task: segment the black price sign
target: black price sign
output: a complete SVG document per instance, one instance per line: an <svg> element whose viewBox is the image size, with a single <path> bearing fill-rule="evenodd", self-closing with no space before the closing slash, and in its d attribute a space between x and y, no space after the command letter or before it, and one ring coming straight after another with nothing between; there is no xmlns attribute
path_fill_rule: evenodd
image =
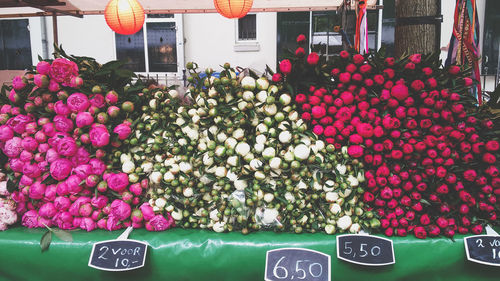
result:
<svg viewBox="0 0 500 281"><path fill-rule="evenodd" d="M330 261L331 257L329 255L316 251L307 249L295 248L281 248L267 251L266 259L265 278L266 281L283 281L296 280L319 281L330 281Z"/></svg>
<svg viewBox="0 0 500 281"><path fill-rule="evenodd" d="M393 245L392 241L388 239L374 236L364 235L339 235L337 238L337 258L356 264L371 266L381 266L393 264L395 263L395 259Z"/></svg>
<svg viewBox="0 0 500 281"><path fill-rule="evenodd" d="M100 270L111 271L124 271L136 269L144 266L148 245L144 242L126 239L127 240L111 240L99 242L94 244L92 250L89 261L89 266Z"/></svg>
<svg viewBox="0 0 500 281"><path fill-rule="evenodd" d="M473 262L489 265L496 266L500 266L500 236L488 235L476 235L476 236L465 237L465 247L467 259Z"/></svg>

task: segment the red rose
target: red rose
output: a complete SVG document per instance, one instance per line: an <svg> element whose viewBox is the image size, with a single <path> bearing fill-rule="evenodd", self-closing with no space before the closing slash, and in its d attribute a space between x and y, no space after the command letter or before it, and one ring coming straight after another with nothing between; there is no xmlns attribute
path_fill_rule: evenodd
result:
<svg viewBox="0 0 500 281"><path fill-rule="evenodd" d="M387 66L393 66L395 62L395 59L393 57L389 57L384 60L386 61L384 61Z"/></svg>
<svg viewBox="0 0 500 281"><path fill-rule="evenodd" d="M349 53L346 51L341 51L340 53L340 57L344 59L348 58L349 57Z"/></svg>
<svg viewBox="0 0 500 281"><path fill-rule="evenodd" d="M466 77L462 80L464 80L465 87L466 85L467 87L472 85L473 84L473 80L470 78Z"/></svg>
<svg viewBox="0 0 500 281"><path fill-rule="evenodd" d="M344 72L339 75L339 78L340 82L345 83L346 83L350 82L351 76L352 75L348 72Z"/></svg>
<svg viewBox="0 0 500 281"><path fill-rule="evenodd" d="M420 80L414 80L411 84L412 89L416 91L419 91L425 88L425 84Z"/></svg>
<svg viewBox="0 0 500 281"><path fill-rule="evenodd" d="M471 229L472 233L476 234L477 235L481 234L483 231L483 226L478 224L478 225L473 226Z"/></svg>
<svg viewBox="0 0 500 281"><path fill-rule="evenodd" d="M500 146L498 141L494 140L489 140L491 141L488 141L485 145L486 150L491 151L495 151L499 150Z"/></svg>
<svg viewBox="0 0 500 281"><path fill-rule="evenodd" d="M494 164L496 162L496 158L495 155L494 155L490 153L485 153L482 158L483 162L490 164Z"/></svg>
<svg viewBox="0 0 500 281"><path fill-rule="evenodd" d="M305 35L301 34L299 34L296 39L297 44L304 44L306 42L306 38Z"/></svg>
<svg viewBox="0 0 500 281"><path fill-rule="evenodd" d="M310 121L311 119L311 114L308 112L304 112L303 114L302 112L302 116L301 118L307 121Z"/></svg>
<svg viewBox="0 0 500 281"><path fill-rule="evenodd" d="M460 67L456 65L453 65L449 67L448 72L453 75L457 75L460 71Z"/></svg>
<svg viewBox="0 0 500 281"><path fill-rule="evenodd" d="M336 68L334 68L333 70L332 68L331 74L332 76L336 76L340 73L340 69Z"/></svg>
<svg viewBox="0 0 500 281"><path fill-rule="evenodd" d="M316 52L312 52L308 55L307 59L307 63L310 65L317 65L319 60L319 56Z"/></svg>
<svg viewBox="0 0 500 281"><path fill-rule="evenodd" d="M305 103L303 104L302 105L302 109L303 111L307 111L307 112L311 111L311 106L312 108L311 104Z"/></svg>
<svg viewBox="0 0 500 281"><path fill-rule="evenodd" d="M396 98L397 100L402 101L408 97L409 96L408 89L405 85L401 84L398 84L393 87L392 88L390 93L392 97Z"/></svg>
<svg viewBox="0 0 500 281"><path fill-rule="evenodd" d="M410 61L416 64L419 64L421 61L421 56L423 55L419 54L414 54L409 57Z"/></svg>
<svg viewBox="0 0 500 281"><path fill-rule="evenodd" d="M397 236L403 237L407 236L407 232L406 229L402 228L398 228L396 231Z"/></svg>
<svg viewBox="0 0 500 281"><path fill-rule="evenodd" d="M372 68L369 64L365 64L361 66L360 67L359 69L362 74L365 74L371 72Z"/></svg>
<svg viewBox="0 0 500 281"><path fill-rule="evenodd" d="M290 74L292 69L292 65L290 61L291 60L286 59L282 61L281 61L279 65L280 69L281 72L285 75L286 75Z"/></svg>
<svg viewBox="0 0 500 281"><path fill-rule="evenodd" d="M430 76L433 72L431 68L430 67L426 67L422 69L422 71L426 76Z"/></svg>
<svg viewBox="0 0 500 281"><path fill-rule="evenodd" d="M316 119L322 118L326 113L326 109L320 106L317 106L317 105L312 108L312 116Z"/></svg>
<svg viewBox="0 0 500 281"><path fill-rule="evenodd" d="M356 71L357 67L353 64L352 63L346 66L346 71L350 73L354 73Z"/></svg>
<svg viewBox="0 0 500 281"><path fill-rule="evenodd" d="M356 145L350 145L348 149L348 153L351 157L358 158L362 156L363 156L364 150L362 146Z"/></svg>
<svg viewBox="0 0 500 281"><path fill-rule="evenodd" d="M428 228L429 232L429 236L434 237L438 236L440 233L440 228L435 225L429 225Z"/></svg>
<svg viewBox="0 0 500 281"><path fill-rule="evenodd" d="M425 239L427 237L427 233L424 227L419 226L414 228L414 233L417 238L421 239Z"/></svg>
<svg viewBox="0 0 500 281"><path fill-rule="evenodd" d="M301 104L306 102L306 96L304 94L298 93L300 94L297 94L295 99L297 103Z"/></svg>
<svg viewBox="0 0 500 281"><path fill-rule="evenodd" d="M275 73L274 75L273 73L272 80L272 81L276 83L281 81L282 79L282 75L279 73Z"/></svg>
<svg viewBox="0 0 500 281"><path fill-rule="evenodd" d="M404 68L408 70L414 70L415 68L415 64L411 62L408 62L405 66Z"/></svg>
<svg viewBox="0 0 500 281"><path fill-rule="evenodd" d="M321 99L319 97L312 95L314 96L308 96L309 102L312 105L319 105L321 103Z"/></svg>
<svg viewBox="0 0 500 281"><path fill-rule="evenodd" d="M304 48L300 47L298 47L295 52L295 56L300 58L304 56L305 55L305 51Z"/></svg>
<svg viewBox="0 0 500 281"><path fill-rule="evenodd" d="M354 97L352 93L347 91L345 91L341 93L340 98L343 102L344 104L349 105L353 103L354 99Z"/></svg>
<svg viewBox="0 0 500 281"><path fill-rule="evenodd" d="M432 89L437 87L437 83L436 79L432 78L429 78L426 82L429 87L430 88Z"/></svg>
<svg viewBox="0 0 500 281"><path fill-rule="evenodd" d="M363 56L359 54L355 54L353 57L353 59L354 63L358 65L363 63L364 62L364 58Z"/></svg>

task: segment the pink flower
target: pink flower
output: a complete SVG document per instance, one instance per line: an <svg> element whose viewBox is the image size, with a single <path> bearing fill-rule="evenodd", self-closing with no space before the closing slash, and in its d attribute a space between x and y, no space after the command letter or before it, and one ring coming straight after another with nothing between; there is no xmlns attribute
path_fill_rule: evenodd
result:
<svg viewBox="0 0 500 281"><path fill-rule="evenodd" d="M290 74L292 69L292 65L290 61L291 60L286 59L282 61L281 61L279 65L280 71L285 75L286 75Z"/></svg>
<svg viewBox="0 0 500 281"><path fill-rule="evenodd" d="M124 190L129 185L129 181L128 176L126 173L118 173L116 174L110 174L106 181L107 181L108 185L109 188L117 192L120 192Z"/></svg>
<svg viewBox="0 0 500 281"><path fill-rule="evenodd" d="M351 79L351 74L348 72L344 72L340 74L339 77L340 82L345 83L349 83Z"/></svg>
<svg viewBox="0 0 500 281"><path fill-rule="evenodd" d="M76 124L78 128L83 128L83 127L91 125L94 121L94 119L90 113L88 112L79 112L76 117Z"/></svg>
<svg viewBox="0 0 500 281"><path fill-rule="evenodd" d="M101 147L105 146L109 144L110 135L106 127L102 125L102 126L95 125L90 129L89 134L90 139L93 146L97 147Z"/></svg>
<svg viewBox="0 0 500 281"><path fill-rule="evenodd" d="M54 206L56 210L61 211L66 211L70 207L71 203L70 199L66 197L60 196L58 197L56 197L54 201Z"/></svg>
<svg viewBox="0 0 500 281"><path fill-rule="evenodd" d="M38 146L38 142L33 138L31 137L27 137L22 140L22 147L27 151L32 152L36 150Z"/></svg>
<svg viewBox="0 0 500 281"><path fill-rule="evenodd" d="M47 202L40 207L39 211L39 215L46 218L51 219L57 212L56 207L55 209L54 203L50 202Z"/></svg>
<svg viewBox="0 0 500 281"><path fill-rule="evenodd" d="M22 145L22 141L21 138L17 137L13 137L13 138L6 141L4 146L2 150L7 157L11 158L15 158L20 154L23 149L21 143Z"/></svg>
<svg viewBox="0 0 500 281"><path fill-rule="evenodd" d="M85 164L89 162L90 160L90 155L84 147L80 147L76 152L76 153L71 159L73 165L77 166L81 164Z"/></svg>
<svg viewBox="0 0 500 281"><path fill-rule="evenodd" d="M68 159L62 158L54 161L50 166L50 173L52 177L56 180L60 181L66 179L70 173L72 169L72 164Z"/></svg>
<svg viewBox="0 0 500 281"><path fill-rule="evenodd" d="M51 79L49 82L49 84L48 88L50 92L58 92L60 90L60 86L55 80Z"/></svg>
<svg viewBox="0 0 500 281"><path fill-rule="evenodd" d="M12 85L14 89L14 90L19 91L17 90L22 90L27 84L24 77L24 80L23 77L19 76L16 76L12 81Z"/></svg>
<svg viewBox="0 0 500 281"><path fill-rule="evenodd" d="M356 158L363 156L364 150L362 146L358 145L352 145L348 147L348 152L349 156Z"/></svg>
<svg viewBox="0 0 500 281"><path fill-rule="evenodd" d="M61 82L63 86L70 86L71 78L78 75L78 66L73 62L63 58L56 58L52 63L50 67L50 77L60 84ZM37 68L38 71L38 65Z"/></svg>
<svg viewBox="0 0 500 281"><path fill-rule="evenodd" d="M88 164L82 164L73 169L73 174L77 175L81 180L85 179L90 175L92 174L92 166Z"/></svg>
<svg viewBox="0 0 500 281"><path fill-rule="evenodd" d="M9 93L8 97L11 102L15 104L16 104L20 101L20 97L19 96L15 91L13 88Z"/></svg>
<svg viewBox="0 0 500 281"><path fill-rule="evenodd" d="M146 202L147 203L143 203L140 207L140 209L143 215L144 220L148 221L152 219L155 215L153 208Z"/></svg>
<svg viewBox="0 0 500 281"><path fill-rule="evenodd" d="M51 64L45 61L41 61L37 64L36 69L36 71L41 74L45 75L49 75L51 68Z"/></svg>
<svg viewBox="0 0 500 281"><path fill-rule="evenodd" d="M81 179L78 175L70 175L65 181L66 184L68 188L68 192L73 195L75 195L79 193L82 189L82 187L80 184L82 180Z"/></svg>
<svg viewBox="0 0 500 281"><path fill-rule="evenodd" d="M70 157L76 154L78 148L74 139L70 137L66 137L58 141L57 146L57 152L61 155L68 157Z"/></svg>
<svg viewBox="0 0 500 281"><path fill-rule="evenodd" d="M307 63L310 65L317 65L319 60L319 56L316 52L312 52L308 55L307 59Z"/></svg>
<svg viewBox="0 0 500 281"><path fill-rule="evenodd" d="M36 210L30 210L23 215L22 220L22 225L29 228L34 228L38 227L38 218L39 218L38 214Z"/></svg>
<svg viewBox="0 0 500 281"><path fill-rule="evenodd" d="M89 161L89 163L92 167L92 173L96 175L102 175L106 169L106 165L101 160L97 159L94 158Z"/></svg>
<svg viewBox="0 0 500 281"><path fill-rule="evenodd" d="M85 94L79 93L73 93L73 94L69 96L67 100L67 104L71 111L76 113L77 112L82 112L86 110L87 110L90 105L88 98Z"/></svg>
<svg viewBox="0 0 500 281"><path fill-rule="evenodd" d="M326 109L320 106L314 106L312 109L312 115L315 119L319 119L325 116L326 114Z"/></svg>
<svg viewBox="0 0 500 281"><path fill-rule="evenodd" d="M37 87L41 88L45 88L48 87L49 83L49 79L47 75L36 74L34 77L34 83Z"/></svg>
<svg viewBox="0 0 500 281"><path fill-rule="evenodd" d="M117 134L118 134L118 138L121 140L123 140L127 138L130 134L131 133L131 129L130 126L122 123L115 127L116 128L112 131Z"/></svg>
<svg viewBox="0 0 500 281"><path fill-rule="evenodd" d="M25 115L20 114L10 119L9 119L6 124L8 126L13 129L15 133L21 134L25 132L27 124L33 121L32 117Z"/></svg>
<svg viewBox="0 0 500 281"><path fill-rule="evenodd" d="M315 125L313 129L313 131L317 136L318 134L318 136L322 134L324 130L323 126L322 126L318 124L319 125Z"/></svg>
<svg viewBox="0 0 500 281"><path fill-rule="evenodd" d="M64 132L68 132L72 131L74 126L72 121L66 117L65 117L61 115L56 115L53 120L54 126L57 131Z"/></svg>
<svg viewBox="0 0 500 281"><path fill-rule="evenodd" d="M97 226L97 224L95 221L88 217L83 217L81 221L79 227L83 230L85 230L89 232L95 230Z"/></svg>
<svg viewBox="0 0 500 281"><path fill-rule="evenodd" d="M151 219L147 224L148 225L149 223L149 227L146 228L150 231L163 231L170 228L175 225L173 218L169 215L167 215L168 219L161 215L157 215Z"/></svg>
<svg viewBox="0 0 500 281"><path fill-rule="evenodd" d="M29 197L32 199L41 199L43 198L45 193L46 185L41 183L42 182L37 181L30 186L29 191Z"/></svg>
<svg viewBox="0 0 500 281"><path fill-rule="evenodd" d="M41 171L37 164L36 163L30 164L31 163L26 163L23 168L23 173L27 176L32 178L36 178L40 176L41 175Z"/></svg>
<svg viewBox="0 0 500 281"><path fill-rule="evenodd" d="M71 112L68 106L62 101L57 101L54 105L54 112L55 110L56 114L66 116L70 114Z"/></svg>
<svg viewBox="0 0 500 281"><path fill-rule="evenodd" d="M391 88L391 96L395 98L400 101L402 101L406 99L409 95L408 91L408 87L402 84L398 84Z"/></svg>
<svg viewBox="0 0 500 281"><path fill-rule="evenodd" d="M111 207L111 215L115 217L121 221L129 218L131 214L131 209L130 205L119 199L116 199L112 202Z"/></svg>
<svg viewBox="0 0 500 281"><path fill-rule="evenodd" d="M105 99L103 95L99 94L94 94L96 95L91 96L90 100L90 104L98 108L101 108L105 106Z"/></svg>
<svg viewBox="0 0 500 281"><path fill-rule="evenodd" d="M100 196L94 197L91 200L92 207L93 206L96 208L101 209L105 207L108 203L108 197L107 197L103 195L98 195Z"/></svg>
<svg viewBox="0 0 500 281"><path fill-rule="evenodd" d="M9 126L5 125L1 125L0 128L0 141L5 141L11 139L14 135L14 131Z"/></svg>
<svg viewBox="0 0 500 281"><path fill-rule="evenodd" d="M409 57L409 58L411 62L415 64L419 64L421 61L421 56L423 55L419 54L414 54Z"/></svg>
<svg viewBox="0 0 500 281"><path fill-rule="evenodd" d="M306 38L304 34L299 34L296 39L297 44L304 44L306 42Z"/></svg>
<svg viewBox="0 0 500 281"><path fill-rule="evenodd" d="M90 203L91 199L89 197L81 196L76 199L70 207L69 210L70 214L74 216L79 216L80 214L80 208L86 204Z"/></svg>
<svg viewBox="0 0 500 281"><path fill-rule="evenodd" d="M276 83L281 81L282 79L282 77L281 73L275 73L274 75L273 73L272 80L272 81Z"/></svg>

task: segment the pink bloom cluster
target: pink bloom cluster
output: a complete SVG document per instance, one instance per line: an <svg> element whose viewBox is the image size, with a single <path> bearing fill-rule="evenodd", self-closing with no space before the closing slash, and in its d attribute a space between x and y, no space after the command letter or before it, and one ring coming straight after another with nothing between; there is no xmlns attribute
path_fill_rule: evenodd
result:
<svg viewBox="0 0 500 281"><path fill-rule="evenodd" d="M0 173L0 231L7 230L8 226L13 224L17 222L18 218L16 211L16 205L14 201L9 198L10 194L7 189L7 182L5 174Z"/></svg>
<svg viewBox="0 0 500 281"><path fill-rule="evenodd" d="M21 217L22 225L30 228L55 226L66 230L80 228L84 230L91 231L97 228L115 230L130 226L136 228L145 227L150 230L157 231L168 229L174 225L173 219L168 215L155 214L147 203L142 204L143 197L148 186L148 180L137 183L131 183L127 174L113 172L108 165L109 160L108 156L111 149L119 147L122 141L127 139L131 133L131 122L125 116L117 105L120 101L118 94L114 91L104 94L99 91L87 94L81 89L84 82L79 76L77 64L61 57L51 62L42 61L36 66L37 72L33 77L14 77L11 102L22 107L7 105L0 106L0 149L9 158L5 169L14 175L18 189L11 194L16 213ZM44 111L43 117L39 116L39 111Z"/></svg>

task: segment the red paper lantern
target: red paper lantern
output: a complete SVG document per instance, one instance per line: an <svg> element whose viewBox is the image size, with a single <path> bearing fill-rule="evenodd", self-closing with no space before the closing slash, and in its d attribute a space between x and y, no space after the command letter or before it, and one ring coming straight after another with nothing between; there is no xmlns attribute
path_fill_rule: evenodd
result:
<svg viewBox="0 0 500 281"><path fill-rule="evenodd" d="M124 35L128 35L133 34L139 31L142 27L145 21L145 17L144 10L140 3L136 0L111 0L107 5L105 11L105 19L108 25L111 29L117 33Z"/></svg>
<svg viewBox="0 0 500 281"><path fill-rule="evenodd" d="M248 13L252 6L254 0L214 0L215 7L220 14L225 17L230 19L235 18L242 18Z"/></svg>

